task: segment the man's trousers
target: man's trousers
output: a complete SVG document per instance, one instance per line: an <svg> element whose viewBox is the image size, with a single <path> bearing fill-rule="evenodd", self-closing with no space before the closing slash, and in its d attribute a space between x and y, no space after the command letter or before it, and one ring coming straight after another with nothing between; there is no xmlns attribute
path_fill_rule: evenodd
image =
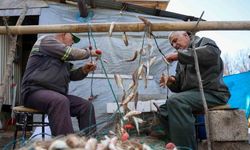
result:
<svg viewBox="0 0 250 150"><path fill-rule="evenodd" d="M38 90L29 95L25 101L25 106L28 107L33 108L44 112L49 115L48 116L50 126L51 130L53 136L61 135L65 135L74 132L71 117L77 117L79 125L79 129L84 130L86 134L92 131L95 131L96 127L95 126L96 122L95 117L95 113L94 108L92 103L82 98L76 96L70 95L66 95L66 96L57 92L49 90Z"/></svg>
<svg viewBox="0 0 250 150"><path fill-rule="evenodd" d="M174 94L168 99L167 98L166 103L160 106L159 118L163 126L166 130L166 133L168 141L165 142L172 142L178 146L179 148L196 150L197 149L197 145L195 137L195 118L192 113L194 111L203 111L203 105L200 92L196 90L189 90L191 91L187 91ZM222 100L208 93L205 93L205 96L208 107L211 107L225 104L225 101Z"/></svg>

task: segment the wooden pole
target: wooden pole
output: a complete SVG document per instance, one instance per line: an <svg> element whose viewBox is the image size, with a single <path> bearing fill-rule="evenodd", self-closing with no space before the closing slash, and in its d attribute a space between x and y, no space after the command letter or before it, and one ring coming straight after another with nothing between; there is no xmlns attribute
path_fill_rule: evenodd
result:
<svg viewBox="0 0 250 150"><path fill-rule="evenodd" d="M8 54L6 68L4 72L4 77L2 83L3 83L0 87L0 111L1 113L3 102L4 102L5 92L9 85L7 84L10 76L12 73L13 68L12 67L13 62L16 51L17 36L15 33L13 36L11 35L12 33L8 27L4 26L6 30L6 33L9 34L9 35L11 39L10 44L10 48L8 52ZM26 4L22 11L20 16L17 21L16 25L19 26L21 25L23 21L28 10L28 8Z"/></svg>
<svg viewBox="0 0 250 150"><path fill-rule="evenodd" d="M89 24L59 24L57 25L37 25L15 26L9 26L10 33L13 34L27 34L48 33L72 32L78 33L81 32L87 32L89 28L88 29ZM211 30L250 30L250 21L201 21L197 26L194 31ZM152 23L151 30L154 31L169 31L188 30L192 31L196 25L197 22L162 22L160 23ZM144 30L145 25L143 22L139 23L138 22L130 23L125 23L117 22L114 27L113 32L140 32ZM94 24L90 24L92 32L108 32L110 27L110 23L92 23ZM7 34L7 30L5 26L0 26L0 34Z"/></svg>

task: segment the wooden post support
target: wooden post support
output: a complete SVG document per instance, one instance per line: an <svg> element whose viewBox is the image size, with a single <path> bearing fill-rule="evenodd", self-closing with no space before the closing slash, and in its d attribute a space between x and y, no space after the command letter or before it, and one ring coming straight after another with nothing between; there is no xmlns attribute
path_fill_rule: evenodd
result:
<svg viewBox="0 0 250 150"><path fill-rule="evenodd" d="M7 81L8 81L13 69L12 66L14 58L16 51L16 47L17 35L15 34L16 35L11 36L11 40L10 49L8 54L6 68L4 72L3 82L3 85L0 85L0 111L2 110L2 106L4 101L5 93L5 89L6 91L8 84L7 86ZM22 23L28 10L28 8L26 4L22 11L20 16L17 21L16 26L20 26ZM6 32L6 33L11 34L11 33L8 27L6 28L5 26Z"/></svg>

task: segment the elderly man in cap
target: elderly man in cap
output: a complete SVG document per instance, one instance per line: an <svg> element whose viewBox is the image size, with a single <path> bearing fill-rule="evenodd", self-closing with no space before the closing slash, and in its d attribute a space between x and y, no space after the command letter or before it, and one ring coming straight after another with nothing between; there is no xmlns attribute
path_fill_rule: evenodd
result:
<svg viewBox="0 0 250 150"><path fill-rule="evenodd" d="M71 120L71 117L77 117L80 130L84 130L88 133L95 130L95 124L96 124L94 107L91 102L80 97L72 95L68 95L68 86L70 81L83 80L88 74L88 73L96 69L96 65L91 62L86 64L79 68L73 69L73 65L69 61L86 59L90 56L97 56L96 51L71 47L73 43L76 43L80 41L78 37L71 33L58 33L54 35L43 36L37 40L31 51L24 74L21 87L21 93L24 106L36 109L44 112L48 114L48 118L51 130L53 136L62 135L73 133L73 128Z"/></svg>
<svg viewBox="0 0 250 150"><path fill-rule="evenodd" d="M203 105L195 66L194 55L194 50L196 50L198 58L200 72L206 100L208 107L211 107L219 105L226 104L230 96L230 93L222 78L223 76L223 63L220 57L221 52L219 48L213 40L204 37L202 38L196 36L192 36L185 31L174 31L169 36L169 40L171 44L177 51L165 56L166 60L170 62L178 61L175 76L162 76L160 82L160 86L167 86L172 91L176 93L166 100L166 103L160 106L159 117L166 130L166 134L169 142L173 142L179 148L196 150L195 131L194 127L195 119L192 113L194 111L203 111Z"/></svg>

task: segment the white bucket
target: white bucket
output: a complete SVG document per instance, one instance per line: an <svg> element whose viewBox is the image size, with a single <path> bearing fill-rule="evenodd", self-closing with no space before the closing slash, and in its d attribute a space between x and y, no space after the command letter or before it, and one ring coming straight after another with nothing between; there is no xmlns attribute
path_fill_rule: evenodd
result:
<svg viewBox="0 0 250 150"><path fill-rule="evenodd" d="M248 139L250 145L250 128L248 128Z"/></svg>

